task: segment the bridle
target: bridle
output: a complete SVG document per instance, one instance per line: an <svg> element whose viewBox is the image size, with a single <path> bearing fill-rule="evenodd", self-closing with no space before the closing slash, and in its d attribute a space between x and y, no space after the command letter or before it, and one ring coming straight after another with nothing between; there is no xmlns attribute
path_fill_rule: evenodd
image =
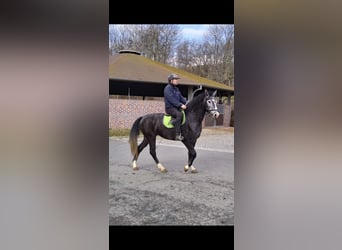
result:
<svg viewBox="0 0 342 250"><path fill-rule="evenodd" d="M206 112L213 116L214 118L218 118L220 114L219 114L217 106L217 102L214 96L215 95L211 96L210 96L206 98Z"/></svg>
<svg viewBox="0 0 342 250"><path fill-rule="evenodd" d="M217 106L217 102L215 98L216 94L216 89L213 94L211 96L207 95L205 99L206 103L206 113L208 113L214 117L214 118L218 118L220 114L219 114ZM193 92L191 96L191 100L192 100L194 96L197 91L201 91L202 89L202 85L200 85L199 88L198 88Z"/></svg>

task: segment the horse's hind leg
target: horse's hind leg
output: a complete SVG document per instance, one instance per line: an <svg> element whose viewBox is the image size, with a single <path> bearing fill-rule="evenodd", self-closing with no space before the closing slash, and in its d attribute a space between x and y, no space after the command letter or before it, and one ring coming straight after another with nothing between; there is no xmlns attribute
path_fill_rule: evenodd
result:
<svg viewBox="0 0 342 250"><path fill-rule="evenodd" d="M137 161L138 157L141 152L148 144L148 140L144 137L143 141L139 144L137 153L134 157L132 162L132 166L133 170L138 170L139 168L137 166Z"/></svg>
<svg viewBox="0 0 342 250"><path fill-rule="evenodd" d="M150 153L154 160L157 165L157 167L162 173L166 173L167 171L167 169L160 163L158 157L157 159L156 150L156 137L150 137L149 140L150 149Z"/></svg>

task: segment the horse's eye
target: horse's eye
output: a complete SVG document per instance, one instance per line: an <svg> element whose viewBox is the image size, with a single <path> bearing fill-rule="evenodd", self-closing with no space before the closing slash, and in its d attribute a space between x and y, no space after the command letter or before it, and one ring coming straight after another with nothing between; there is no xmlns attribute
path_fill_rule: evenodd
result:
<svg viewBox="0 0 342 250"><path fill-rule="evenodd" d="M210 100L207 101L209 105L210 103L211 105L211 101Z"/></svg>

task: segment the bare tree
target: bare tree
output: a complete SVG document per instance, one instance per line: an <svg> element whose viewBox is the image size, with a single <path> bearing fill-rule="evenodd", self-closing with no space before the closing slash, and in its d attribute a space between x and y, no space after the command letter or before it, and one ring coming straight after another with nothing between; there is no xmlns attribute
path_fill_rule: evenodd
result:
<svg viewBox="0 0 342 250"><path fill-rule="evenodd" d="M227 84L228 85L234 86L234 26L232 25L228 25L224 27L223 32L224 39L223 56L223 83Z"/></svg>
<svg viewBox="0 0 342 250"><path fill-rule="evenodd" d="M228 85L233 85L234 79L234 25L210 25L202 40L196 43L186 40L182 41L177 48L177 66L187 71Z"/></svg>
<svg viewBox="0 0 342 250"><path fill-rule="evenodd" d="M218 79L218 81L223 83L232 85L234 78L234 25L219 25L215 26L209 27L209 33L213 38L214 36L217 43L216 48L214 56L217 60L214 60L213 71L214 76Z"/></svg>
<svg viewBox="0 0 342 250"><path fill-rule="evenodd" d="M131 31L129 26L127 25L110 25L109 28L109 44L110 54L112 55L123 49L129 49L132 45L132 31Z"/></svg>
<svg viewBox="0 0 342 250"><path fill-rule="evenodd" d="M175 48L179 41L180 33L180 28L176 25L160 24L158 25L148 25L144 30L140 31L141 35L141 49L144 50L148 57L156 61L164 63L168 63L172 59Z"/></svg>
<svg viewBox="0 0 342 250"><path fill-rule="evenodd" d="M196 64L196 74L197 74L203 77L211 79L210 76L210 67L211 61L210 63L211 55L211 49L212 51L210 44L207 42L202 42L197 48L195 55L197 63Z"/></svg>
<svg viewBox="0 0 342 250"><path fill-rule="evenodd" d="M113 50L128 49L132 49L137 50L141 52L147 57L153 60L158 61L164 63L168 63L172 59L175 48L179 41L180 37L180 30L178 26L173 24L154 24L152 25L121 25L115 26L110 29L110 49L113 55Z"/></svg>
<svg viewBox="0 0 342 250"><path fill-rule="evenodd" d="M178 45L176 49L177 59L177 66L182 69L191 72L192 70L192 66L196 65L196 57L195 53L197 45L195 41L191 41L185 40Z"/></svg>

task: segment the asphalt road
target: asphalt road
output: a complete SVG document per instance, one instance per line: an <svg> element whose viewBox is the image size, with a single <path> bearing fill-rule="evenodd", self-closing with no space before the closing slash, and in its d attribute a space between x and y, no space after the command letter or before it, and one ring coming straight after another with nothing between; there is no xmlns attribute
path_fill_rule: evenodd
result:
<svg viewBox="0 0 342 250"><path fill-rule="evenodd" d="M187 162L187 150L181 142L169 141L159 138L157 142L157 155L160 161L169 172L161 174L149 153L149 149L147 146L140 155L137 163L140 170L133 171L131 165L132 158L127 138L122 138L113 137L109 139L109 225L234 225L234 152L224 144L229 138L221 135L201 136L196 147L197 155L193 165L197 168L198 173L185 173L183 169Z"/></svg>

